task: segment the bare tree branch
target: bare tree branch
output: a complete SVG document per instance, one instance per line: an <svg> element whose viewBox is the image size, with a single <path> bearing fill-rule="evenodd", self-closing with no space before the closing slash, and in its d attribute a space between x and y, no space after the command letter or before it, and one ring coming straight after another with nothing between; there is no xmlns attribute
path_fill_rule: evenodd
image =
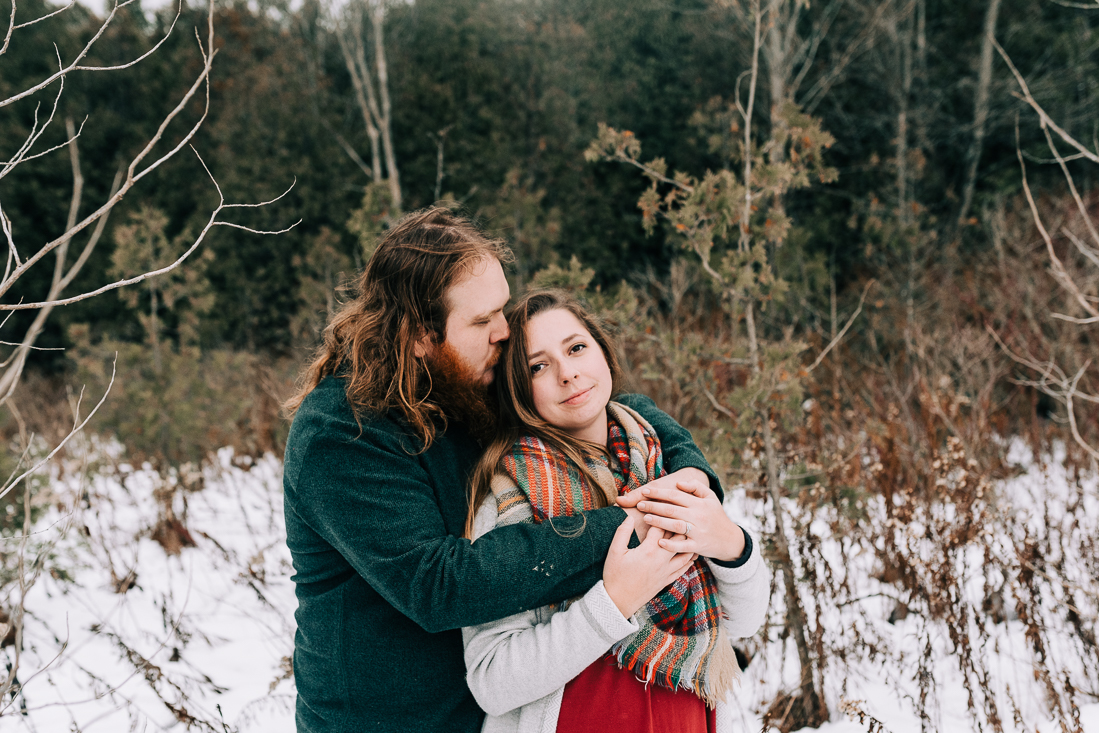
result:
<svg viewBox="0 0 1099 733"><path fill-rule="evenodd" d="M866 285L860 297L857 308L852 314L842 329L820 353L811 365L806 368L808 372L812 372L816 367L820 365L829 352L839 343L852 325L857 317L861 312L865 300L870 288L877 282L871 279Z"/></svg>
<svg viewBox="0 0 1099 733"><path fill-rule="evenodd" d="M288 194L294 188L294 183L283 193L271 200L253 204L226 204L219 185L198 153L194 151L218 192L219 203L194 241L177 259L165 267L145 272L132 278L121 279L85 293L67 298L33 303L0 304L0 310L23 310L67 305L94 297L113 290L142 282L150 278L169 273L179 267L201 244L210 230L216 226L225 226L242 230L257 234L270 235L281 234L292 230L301 220L284 229L271 231L255 229L229 222L217 221L217 217L224 209L237 208L258 208L276 202Z"/></svg>
<svg viewBox="0 0 1099 733"><path fill-rule="evenodd" d="M1092 360L1088 360L1077 372L1074 376L1069 388L1064 394L1064 398L1069 421L1072 434L1076 442L1088 452L1094 460L1099 461L1099 451L1088 444L1080 433L1077 423L1073 401L1077 393L1077 387L1080 380L1090 365Z"/></svg>
<svg viewBox="0 0 1099 733"><path fill-rule="evenodd" d="M109 395L114 383L117 369L117 354L116 354L109 383L102 397L84 420L75 424L73 428L58 444L52 451L33 466L25 471L16 478L6 483L0 491L0 498L2 498L24 479L36 472L48 463L77 433L81 432L98 410L104 403Z"/></svg>
<svg viewBox="0 0 1099 733"><path fill-rule="evenodd" d="M1055 123L1033 97L1025 80L1004 50L996 40L992 38L992 43L1009 68L1021 90L1021 97L1039 116L1042 127L1053 129L1063 141L1079 151L1084 157L1099 164L1099 154L1089 150L1080 143L1072 136Z"/></svg>
<svg viewBox="0 0 1099 733"><path fill-rule="evenodd" d="M1028 183L1024 158L1019 151L1018 134L1018 126L1016 125L1017 156L1021 167L1022 182L1025 195L1031 210L1032 216L1046 246L1056 279L1069 293L1073 295L1084 310L1093 316L1099 316L1099 310L1089 302L1069 275L1060 259L1054 250L1052 240L1042 221Z"/></svg>
<svg viewBox="0 0 1099 733"><path fill-rule="evenodd" d="M80 62L90 51L95 44L104 34L120 8L126 7L137 0L125 0L125 2L115 4L110 13L95 34L69 65L62 68L39 83L8 98L0 101L0 108L4 107L39 91L47 87L60 78L64 78L67 74L79 71L111 71L124 69L134 65L147 58L158 50L169 37L182 10L182 2L177 10L177 14L165 35L148 51L132 61L120 65L99 67L95 66L81 66Z"/></svg>
<svg viewBox="0 0 1099 733"><path fill-rule="evenodd" d="M45 245L26 261L16 266L0 283L0 298L5 294L19 277L46 255L109 212L137 182L171 158L194 137L209 112L209 75L216 52L213 45L213 5L211 1L208 18L209 28L208 43L209 53L199 44L205 62L197 79L178 104L164 119L155 134L146 145L132 160L127 168L125 179L117 191L95 211L56 239ZM180 142L145 168L135 174L136 167L152 150L162 137L169 124L182 112L186 105L204 83L206 87L205 107L200 118L184 136ZM10 310L11 306L0 305L0 310Z"/></svg>

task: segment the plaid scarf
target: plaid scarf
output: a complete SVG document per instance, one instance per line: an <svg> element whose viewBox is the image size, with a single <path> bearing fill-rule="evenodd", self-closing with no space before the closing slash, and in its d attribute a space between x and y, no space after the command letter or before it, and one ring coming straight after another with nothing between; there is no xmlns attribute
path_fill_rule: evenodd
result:
<svg viewBox="0 0 1099 733"><path fill-rule="evenodd" d="M590 455L585 463L600 485L594 488L564 454L532 436L520 437L501 462L501 470L491 486L498 503L498 525L526 522L540 523L562 515L568 516L596 507L593 491L602 491L611 505L620 496L664 475L660 443L652 427L638 413L623 405L613 402L608 404L609 428L608 448L613 460L604 455ZM740 672L735 655L720 623L721 611L715 580L708 566L700 559L635 615L641 630L615 644L611 650L620 667L629 669L646 683L653 682L672 690L680 688L691 690L712 707L727 695Z"/></svg>

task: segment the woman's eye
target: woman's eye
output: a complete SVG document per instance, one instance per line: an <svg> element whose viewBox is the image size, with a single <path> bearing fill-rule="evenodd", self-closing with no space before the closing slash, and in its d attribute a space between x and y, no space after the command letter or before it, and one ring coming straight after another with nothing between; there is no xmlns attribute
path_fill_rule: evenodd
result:
<svg viewBox="0 0 1099 733"><path fill-rule="evenodd" d="M578 353L586 347L586 345L582 343L577 343L570 347L569 351L569 355Z"/></svg>
<svg viewBox="0 0 1099 733"><path fill-rule="evenodd" d="M536 375L545 368L545 364L541 363L537 363L530 366L530 371L532 375Z"/></svg>

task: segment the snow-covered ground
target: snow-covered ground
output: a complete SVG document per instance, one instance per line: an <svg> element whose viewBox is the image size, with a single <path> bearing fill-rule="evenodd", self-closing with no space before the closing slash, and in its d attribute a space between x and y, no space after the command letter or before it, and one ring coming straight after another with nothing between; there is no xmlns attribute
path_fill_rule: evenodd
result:
<svg viewBox="0 0 1099 733"><path fill-rule="evenodd" d="M247 467L235 465L230 451L221 451L218 466L207 471L205 489L187 495L186 524L195 545L172 557L148 534L158 515L153 493L162 480L155 472L121 466L117 475L88 478L73 470L55 478L59 503L35 526L42 539L71 525L27 598L26 647L20 666L27 714L0 718L0 730L75 731L185 730L192 717L198 730L227 730L293 732L293 682L286 679L282 659L292 655L295 601L289 552L284 541L280 462L270 455ZM49 573L50 568L72 568L72 580ZM115 591L133 570L133 586L121 594ZM175 510L182 516L182 497L177 496Z"/></svg>
<svg viewBox="0 0 1099 733"><path fill-rule="evenodd" d="M292 654L295 602L289 554L284 544L280 462L271 455L255 462L236 461L227 449L205 473L203 490L176 492L173 509L184 520L194 545L173 556L149 535L159 513L154 493L178 479L118 463L117 448L88 441L92 451L107 457L96 470L73 460L51 473L52 505L35 523L28 557L56 539L27 598L26 637L18 675L25 692L0 715L0 731L129 731L180 730L293 732L294 689L284 661ZM826 649L875 650L830 661L823 685L833 720L820 730L830 733L866 732L871 722L843 713L857 708L895 733L930 730L953 733L978 729L953 644L943 624L917 612L888 624L895 602L884 595L870 553L860 553L827 539L826 516L818 516L811 527L824 540L819 554L834 572L845 573L851 597L819 608ZM958 567L971 608L980 608L986 588L982 564L986 544L995 553L1009 553L1024 527L1060 533L1066 548L1085 535L1099 536L1099 490L1094 476L1082 481L1066 474L1058 460L1035 461L1021 445L1012 447L1012 458L1026 469L997 489L1000 511L1017 518L1011 527L990 527L961 554ZM977 686L995 702L1005 731L1074 731L1076 723L1053 710L1045 686L1035 680L1033 650L1022 623L1009 614L1005 624L972 619ZM794 689L800 671L793 644L780 641L781 611L775 611L767 642L759 642L733 703L737 730L760 731L762 710L781 689ZM1099 733L1098 658L1090 659L1066 621L1062 598L1052 591L1040 607L1047 630L1047 666L1066 675L1076 690L1080 731ZM1064 561L1079 613L1095 629L1097 568L1066 551ZM749 527L766 526L762 505L733 490L726 511ZM928 720L923 727L916 711L923 679ZM984 730L996 729L980 716Z"/></svg>

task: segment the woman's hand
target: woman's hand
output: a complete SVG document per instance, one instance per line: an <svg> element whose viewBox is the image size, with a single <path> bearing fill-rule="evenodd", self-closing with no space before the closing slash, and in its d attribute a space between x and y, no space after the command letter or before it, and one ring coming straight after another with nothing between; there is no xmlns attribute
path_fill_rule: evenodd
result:
<svg viewBox="0 0 1099 733"><path fill-rule="evenodd" d="M695 554L726 562L736 560L744 551L745 543L743 531L725 513L715 493L706 485L693 481L679 481L676 488L656 486L655 482L619 498L619 504L634 505L645 514L645 521L653 527L681 536L662 538L659 542L662 547L670 551ZM640 501L633 496L640 493Z"/></svg>
<svg viewBox="0 0 1099 733"><path fill-rule="evenodd" d="M639 543L644 541L651 526L645 519L646 515L635 507L622 507L627 515L628 521L633 521L633 531L637 535ZM638 500L644 498L638 493Z"/></svg>
<svg viewBox="0 0 1099 733"><path fill-rule="evenodd" d="M625 618L629 618L650 600L685 571L697 556L663 548L660 543L664 541L664 532L658 529L651 529L642 543L636 548L628 549L628 542L634 530L633 522L628 517L618 528L610 546L604 567L603 579L606 591Z"/></svg>

